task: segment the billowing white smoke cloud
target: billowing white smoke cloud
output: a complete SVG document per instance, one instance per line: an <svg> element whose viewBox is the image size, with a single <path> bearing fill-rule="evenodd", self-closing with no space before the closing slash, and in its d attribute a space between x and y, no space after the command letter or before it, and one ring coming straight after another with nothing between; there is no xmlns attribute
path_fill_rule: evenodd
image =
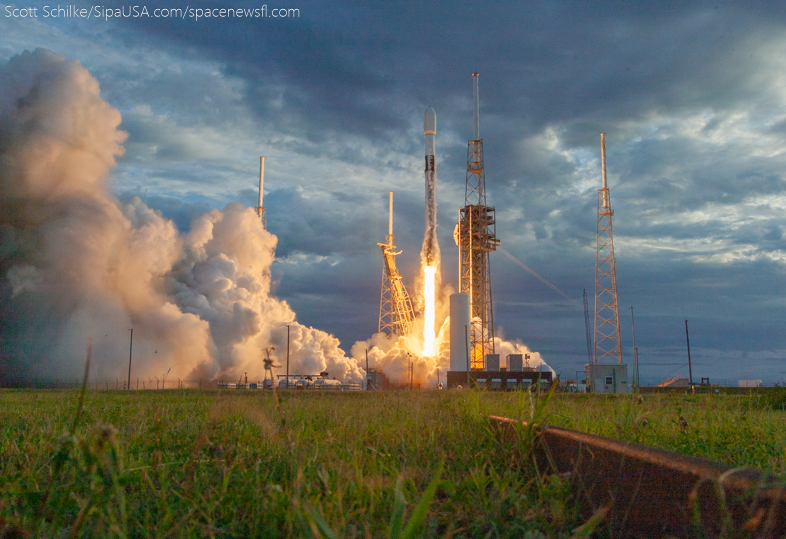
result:
<svg viewBox="0 0 786 539"><path fill-rule="evenodd" d="M134 360L132 377L168 377L236 380L247 371L250 380L263 377L264 348L276 346L272 356L283 366L287 345L287 323L290 327L290 372L314 373L325 370L339 379L359 381L363 376L355 361L347 358L333 335L295 323L295 314L286 302L270 297L270 270L277 238L262 228L253 210L232 203L222 213L215 210L194 220L190 232L181 238L173 223L135 199L123 204L110 194L105 181L122 149L126 134L118 130L122 116L100 98L98 82L78 63L41 49L16 56L0 69L0 325L0 365L16 365L20 372L0 372L0 376L53 379L78 376L83 366L87 338L94 338L94 378L126 378L129 328L134 328Z"/></svg>
<svg viewBox="0 0 786 539"><path fill-rule="evenodd" d="M422 340L417 332L405 337L389 338L384 333L377 333L367 340L356 342L351 349L351 355L360 363L365 361L366 350L368 350L369 367L381 369L394 384L408 385L410 378L409 366L411 361L413 368L413 383L425 389L435 388L439 380L445 385L447 372L449 368L450 334L450 318L442 316L438 320L444 320L437 334L437 345L438 353L434 358L421 357ZM501 335L501 331L497 330L498 334L495 338L495 351L500 355L502 366L506 366L505 362L508 354L529 354L529 366L540 370L545 369L557 375L544 361L539 353L531 351L529 347L519 341L507 341Z"/></svg>

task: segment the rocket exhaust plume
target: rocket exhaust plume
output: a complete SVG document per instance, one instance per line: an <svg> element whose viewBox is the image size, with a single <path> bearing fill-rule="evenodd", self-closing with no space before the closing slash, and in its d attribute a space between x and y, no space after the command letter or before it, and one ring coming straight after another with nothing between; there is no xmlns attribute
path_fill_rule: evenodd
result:
<svg viewBox="0 0 786 539"><path fill-rule="evenodd" d="M422 256L426 266L438 266L439 250L436 233L437 219L436 188L437 177L436 170L435 144L436 124L436 115L433 108L429 107L425 110L424 119L425 151L425 231Z"/></svg>
<svg viewBox="0 0 786 539"><path fill-rule="evenodd" d="M424 347L423 352L425 356L433 356L435 352L435 323L437 275L439 264L440 254L436 230L437 226L436 184L437 180L435 148L436 116L434 109L428 106L424 114L425 158L425 229L424 240L421 254L424 276Z"/></svg>
<svg viewBox="0 0 786 539"><path fill-rule="evenodd" d="M290 367L294 372L316 373L325 370L338 379L360 381L363 375L354 359L347 358L335 336L297 323L289 304L272 296L270 271L278 238L262 227L256 211L236 203L193 219L189 233L181 234L173 223L135 197L121 202L110 191L106 182L127 134L118 129L122 115L101 98L98 81L79 63L40 48L14 57L0 67L0 383L17 383L80 377L84 364L84 341L93 336L94 377L100 380L126 378L129 343L128 328L133 328L134 377L160 376L171 368L170 377L189 381L236 380L245 372L258 380L264 379L263 349L274 345L278 355L287 350L287 325L291 326ZM284 357L276 355L275 364L284 365Z"/></svg>
<svg viewBox="0 0 786 539"><path fill-rule="evenodd" d="M423 352L425 356L430 357L435 354L435 342L436 338L434 324L435 326L435 308L436 276L437 268L433 266L426 266L424 269L424 299L425 303L424 307L424 348Z"/></svg>

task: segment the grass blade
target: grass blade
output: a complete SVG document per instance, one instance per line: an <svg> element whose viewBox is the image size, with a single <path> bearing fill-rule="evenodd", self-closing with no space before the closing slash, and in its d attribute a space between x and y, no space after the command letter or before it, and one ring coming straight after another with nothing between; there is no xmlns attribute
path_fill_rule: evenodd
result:
<svg viewBox="0 0 786 539"><path fill-rule="evenodd" d="M318 512L313 508L309 508L308 513L313 522L315 522L321 535L329 539L337 539L336 535Z"/></svg>
<svg viewBox="0 0 786 539"><path fill-rule="evenodd" d="M408 522L400 539L411 539L424 523L430 505L435 495L440 482L440 478L444 467L444 460L442 460L430 482Z"/></svg>
<svg viewBox="0 0 786 539"><path fill-rule="evenodd" d="M400 539L403 522L406 500L403 494L403 476L399 475L395 488L393 514L391 518L389 537L391 539Z"/></svg>

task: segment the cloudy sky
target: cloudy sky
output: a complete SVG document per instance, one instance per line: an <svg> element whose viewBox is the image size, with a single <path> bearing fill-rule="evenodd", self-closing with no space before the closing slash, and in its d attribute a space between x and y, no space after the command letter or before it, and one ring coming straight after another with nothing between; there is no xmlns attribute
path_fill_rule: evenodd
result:
<svg viewBox="0 0 786 539"><path fill-rule="evenodd" d="M491 256L495 325L508 338L524 341L565 377L573 377L587 359L582 290L593 297L597 190L600 186L599 132L606 132L624 361L633 362L630 306L634 306L642 382L688 375L684 320L689 319L694 376L732 385L739 378L786 381L786 305L784 294L786 181L786 9L782 3L634 2L389 3L293 1L267 5L265 18L154 17L154 10L184 5L155 0L145 5L149 17L106 17L106 5L75 3L101 17L48 17L43 2L0 4L0 62L42 46L81 63L100 81L102 97L121 112L126 152L112 174L111 185L121 200L136 195L186 231L192 218L233 201L255 206L259 155L265 155L268 229L279 237L274 273L276 295L292 304L300 322L333 332L346 348L377 331L382 260L376 242L385 240L387 191L395 191L395 228L399 268L409 284L418 272L424 220L422 117L427 105L437 110L439 232L445 282L456 284L457 249L451 238L458 207L463 205L467 139L471 138L471 72L480 71L481 135L484 140L489 203L495 207L502 247L574 299L567 301L500 253ZM190 8L260 8L261 3L191 2ZM34 6L38 17L21 18L14 9ZM285 18L269 16L278 8L298 9Z"/></svg>

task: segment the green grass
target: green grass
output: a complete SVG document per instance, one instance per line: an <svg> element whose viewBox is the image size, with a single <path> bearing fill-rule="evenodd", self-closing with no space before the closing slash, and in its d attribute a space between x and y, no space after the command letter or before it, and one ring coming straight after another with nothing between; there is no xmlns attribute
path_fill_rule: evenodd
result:
<svg viewBox="0 0 786 539"><path fill-rule="evenodd" d="M351 393L288 392L277 401L271 392L174 390L138 392L88 392L73 435L68 434L75 419L79 391L2 390L0 402L0 529L41 537L520 537L567 537L582 523L566 483L556 476L539 476L530 463L526 438L515 450L492 434L487 417L491 414L527 419L533 416L555 424L710 458L734 465L751 465L783 474L786 463L784 413L751 397L651 395L640 405L632 398L557 394L544 410L525 393L492 393L471 391ZM680 414L689 422L685 430L679 423Z"/></svg>
<svg viewBox="0 0 786 539"><path fill-rule="evenodd" d="M625 440L684 454L703 457L733 466L751 466L786 477L786 412L781 404L784 390L772 391L763 394L735 395L704 394L700 395L668 394L648 394L640 404L633 396L567 394L558 396L549 405L547 423L553 425ZM483 412L518 418L521 398L514 394L488 395L483 400ZM687 425L680 422L680 417L684 418Z"/></svg>

